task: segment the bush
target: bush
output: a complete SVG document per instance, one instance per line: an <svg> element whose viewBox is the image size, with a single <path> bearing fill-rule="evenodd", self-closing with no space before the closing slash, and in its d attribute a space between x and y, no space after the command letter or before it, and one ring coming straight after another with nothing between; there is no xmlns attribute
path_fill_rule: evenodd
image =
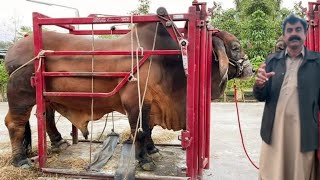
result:
<svg viewBox="0 0 320 180"><path fill-rule="evenodd" d="M8 75L5 69L4 65L3 60L0 59L0 94L1 92L0 97L0 101L2 101L6 100L6 95L5 97L6 91L6 87L8 80Z"/></svg>

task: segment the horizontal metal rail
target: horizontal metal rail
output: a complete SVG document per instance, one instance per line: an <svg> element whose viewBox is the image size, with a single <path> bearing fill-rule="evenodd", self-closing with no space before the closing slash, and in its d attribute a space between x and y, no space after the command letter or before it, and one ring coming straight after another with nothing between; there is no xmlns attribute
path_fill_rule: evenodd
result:
<svg viewBox="0 0 320 180"><path fill-rule="evenodd" d="M131 19L131 16L115 16L97 17L93 17L65 18L49 18L41 14L34 12L34 16L37 15L38 17L37 21L38 25L52 25L65 26L65 28L70 29L74 29L74 27L72 26L66 26L64 25L77 24L104 24L123 23L141 23L154 22L158 22L160 21L157 15L155 15L133 16ZM189 14L173 14L169 17L174 21L187 21L189 18Z"/></svg>
<svg viewBox="0 0 320 180"><path fill-rule="evenodd" d="M109 173L93 172L77 171L66 169L61 169L45 168L41 168L42 172L49 173L60 174L65 175L69 175L76 178L86 178L90 177L90 179L114 179L114 175L113 173ZM144 175L140 174L135 176L135 179L139 180L139 179L158 180L185 180L189 179L189 177L185 177L169 176L148 175Z"/></svg>
<svg viewBox="0 0 320 180"><path fill-rule="evenodd" d="M55 56L74 55L129 55L134 55L139 54L137 55L142 55L142 53L141 51L135 52L137 51L130 52L132 51L55 51L51 52L45 52L44 56L45 55L51 56L49 55ZM180 50L144 50L143 53L145 55L168 55L181 54Z"/></svg>
<svg viewBox="0 0 320 180"><path fill-rule="evenodd" d="M41 73L45 76L56 77L64 76L67 77L85 77L89 76L98 77L124 77L128 75L130 73L128 72L45 72Z"/></svg>

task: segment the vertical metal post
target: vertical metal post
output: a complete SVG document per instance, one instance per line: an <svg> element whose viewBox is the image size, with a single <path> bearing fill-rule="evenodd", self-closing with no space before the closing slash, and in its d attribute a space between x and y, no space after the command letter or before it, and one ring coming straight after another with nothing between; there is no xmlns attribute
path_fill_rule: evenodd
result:
<svg viewBox="0 0 320 180"><path fill-rule="evenodd" d="M315 17L314 20L314 27L313 25L314 31L314 49L315 51L319 51L319 39L320 41L319 37L320 33L319 35L319 10L315 11L314 12Z"/></svg>
<svg viewBox="0 0 320 180"><path fill-rule="evenodd" d="M195 163L196 161L194 157L194 139L191 139L194 137L194 133L195 111L195 106L194 108L195 100L194 94L195 92L195 49L196 19L196 7L192 6L191 6L188 11L190 16L189 18L188 27L188 36L189 40L188 51L188 66L187 89L187 95L186 99L187 103L186 105L187 115L187 126L186 128L188 132L189 130L190 136L190 145L186 149L187 174L187 176L191 178L191 179L195 179L196 175Z"/></svg>
<svg viewBox="0 0 320 180"><path fill-rule="evenodd" d="M45 105L44 96L43 98L44 80L42 74L42 72L44 68L44 61L43 57L39 57L41 58L36 59L34 64L35 66L35 73L36 101L36 106L37 108L36 112L38 127L38 147L39 163L39 167L40 169L45 167L46 163L47 156L46 151L47 147L46 140L46 124ZM37 56L42 49L42 32L41 25L39 25L38 20L38 15L37 13L33 13L33 20L34 42L34 54Z"/></svg>
<svg viewBox="0 0 320 180"><path fill-rule="evenodd" d="M314 28L313 24L314 18L313 7L313 3L309 2L308 5L309 5L308 8L309 10L307 14L308 15L309 23L308 41L308 47L310 50L314 50Z"/></svg>
<svg viewBox="0 0 320 180"><path fill-rule="evenodd" d="M198 26L200 30L200 37L199 39L200 43L199 65L200 69L199 70L199 104L200 105L198 109L199 114L198 123L196 124L199 124L198 129L198 143L199 141L198 148L198 176L201 177L203 176L203 169L205 166L208 160L205 156L205 152L206 146L205 142L206 136L206 129L205 125L207 108L206 105L207 105L206 101L207 83L206 75L207 75L207 41L207 29L205 19L206 21L206 5L202 3L201 8L200 14L200 18L198 21Z"/></svg>
<svg viewBox="0 0 320 180"><path fill-rule="evenodd" d="M209 169L210 163L209 165L210 159L210 124L211 116L210 118L211 106L211 84L212 80L211 76L212 64L212 31L209 31L207 35L208 36L207 41L207 64L206 85L207 83L206 90L206 110L207 108L205 119L205 138L206 136L205 145L206 145L205 150L205 156L208 160L208 161L204 168L207 169Z"/></svg>

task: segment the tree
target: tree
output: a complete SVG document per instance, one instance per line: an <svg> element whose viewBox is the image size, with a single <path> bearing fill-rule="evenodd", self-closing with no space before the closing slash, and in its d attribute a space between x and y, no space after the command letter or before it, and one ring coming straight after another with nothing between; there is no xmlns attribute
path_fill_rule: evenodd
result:
<svg viewBox="0 0 320 180"><path fill-rule="evenodd" d="M8 49L13 43L10 41L0 41L0 49Z"/></svg>
<svg viewBox="0 0 320 180"><path fill-rule="evenodd" d="M17 33L17 40L18 40L22 39L25 35L29 35L33 33L33 31L31 27L27 26L21 26L19 31Z"/></svg>
<svg viewBox="0 0 320 180"><path fill-rule="evenodd" d="M139 4L137 8L138 9L133 10L128 13L131 15L144 15L149 14L150 4L150 0L139 0ZM114 39L119 37L119 35L101 35L97 37L100 37L98 38L105 39Z"/></svg>
<svg viewBox="0 0 320 180"><path fill-rule="evenodd" d="M232 33L239 38L243 47L255 69L257 69L269 53L273 51L273 48L278 37L282 34L281 27L282 20L292 11L281 7L282 0L234 0L235 5L235 9L223 10L217 13L212 17L211 24L218 29L225 30ZM248 81L234 81L243 89L247 89L253 87L254 78ZM232 88L233 82L228 82L228 88ZM296 8L295 12L299 11L299 4L296 4Z"/></svg>
<svg viewBox="0 0 320 180"><path fill-rule="evenodd" d="M0 62L0 94L2 98L0 99L4 99L6 91L6 86L8 79L8 75L5 69L4 64L1 60Z"/></svg>
<svg viewBox="0 0 320 180"><path fill-rule="evenodd" d="M138 15L144 15L149 14L150 6L150 0L139 0L139 4L137 8L137 9L134 10L129 13L129 14L133 15L131 14Z"/></svg>

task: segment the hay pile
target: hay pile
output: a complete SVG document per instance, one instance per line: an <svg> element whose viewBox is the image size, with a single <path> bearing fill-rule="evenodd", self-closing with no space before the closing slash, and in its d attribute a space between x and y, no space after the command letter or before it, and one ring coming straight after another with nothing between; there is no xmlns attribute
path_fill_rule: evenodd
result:
<svg viewBox="0 0 320 180"><path fill-rule="evenodd" d="M64 176L53 174L49 174L40 172L38 168L38 164L36 164L32 167L29 169L25 169L14 167L11 163L11 152L7 152L9 153L3 153L0 157L0 179L7 180L23 180L44 179L68 179L68 176ZM88 162L80 158L70 158L62 160L59 159L59 155L57 154L49 154L48 157L47 162L47 166L53 168L67 168L77 170L84 170L85 166L89 163ZM33 150L32 154L37 154Z"/></svg>
<svg viewBox="0 0 320 180"><path fill-rule="evenodd" d="M37 170L36 168L27 169L17 168L11 165L11 152L9 153L5 153L1 155L0 156L0 179L11 180L30 179L36 179L39 177L51 177L46 175L45 175Z"/></svg>
<svg viewBox="0 0 320 180"><path fill-rule="evenodd" d="M171 131L167 130L164 130L160 127L155 127L153 131L152 132L152 138L155 144L163 144L167 143L170 144L172 140L173 140L177 139L178 133L178 132ZM120 137L120 143L122 143L127 140L130 136L131 135L131 131L130 128L128 128L121 132Z"/></svg>

